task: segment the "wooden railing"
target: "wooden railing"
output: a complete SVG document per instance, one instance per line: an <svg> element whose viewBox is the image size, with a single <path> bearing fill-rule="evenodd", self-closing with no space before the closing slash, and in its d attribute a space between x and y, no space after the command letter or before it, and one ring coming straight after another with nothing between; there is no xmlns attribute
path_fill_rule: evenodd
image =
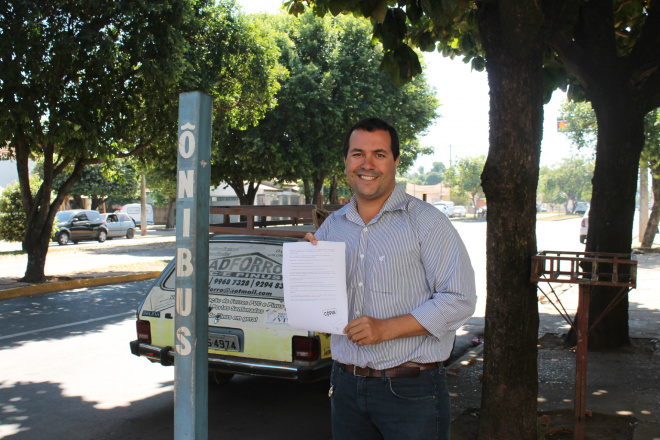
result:
<svg viewBox="0 0 660 440"><path fill-rule="evenodd" d="M313 231L313 215L317 205L250 205L228 206L210 206L210 214L223 215L223 223L210 224L210 231L214 233L224 233L269 236L277 236L301 238L308 232ZM323 205L323 209L330 212L340 209L344 205ZM231 216L240 216L240 221L231 223ZM300 228L290 228L300 226Z"/></svg>

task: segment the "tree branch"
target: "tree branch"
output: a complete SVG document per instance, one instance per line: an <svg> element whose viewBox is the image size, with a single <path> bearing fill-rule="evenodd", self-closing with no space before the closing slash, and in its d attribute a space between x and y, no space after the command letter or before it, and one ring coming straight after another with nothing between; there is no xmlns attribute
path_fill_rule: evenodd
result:
<svg viewBox="0 0 660 440"><path fill-rule="evenodd" d="M660 5L658 1L650 2L647 10L648 14L644 26L629 58L629 64L632 70L632 87L640 92L638 95L646 112L650 111L660 106L660 89L657 85L660 81Z"/></svg>

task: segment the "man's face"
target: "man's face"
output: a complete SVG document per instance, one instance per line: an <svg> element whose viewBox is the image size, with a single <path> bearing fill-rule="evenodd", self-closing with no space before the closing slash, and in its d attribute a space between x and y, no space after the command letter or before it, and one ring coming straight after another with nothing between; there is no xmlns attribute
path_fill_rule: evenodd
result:
<svg viewBox="0 0 660 440"><path fill-rule="evenodd" d="M345 161L345 172L349 183L359 202L364 201L379 201L382 205L394 189L396 170L400 158L394 160L391 148L391 140L389 132L384 130L377 130L372 132L361 130L354 130L350 136L348 152Z"/></svg>

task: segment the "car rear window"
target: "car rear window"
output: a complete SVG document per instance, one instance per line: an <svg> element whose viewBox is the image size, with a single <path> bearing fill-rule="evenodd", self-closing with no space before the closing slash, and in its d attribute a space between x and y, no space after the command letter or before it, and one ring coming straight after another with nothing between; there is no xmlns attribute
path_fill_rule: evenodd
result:
<svg viewBox="0 0 660 440"><path fill-rule="evenodd" d="M282 270L282 248L281 243L219 242L210 242L209 247L209 293L250 298L264 298L283 299ZM175 290L175 270L171 270L161 287L165 290Z"/></svg>
<svg viewBox="0 0 660 440"><path fill-rule="evenodd" d="M72 214L72 212L70 211L61 211L63 212L58 212L56 215L57 223L63 223L67 222L70 218Z"/></svg>

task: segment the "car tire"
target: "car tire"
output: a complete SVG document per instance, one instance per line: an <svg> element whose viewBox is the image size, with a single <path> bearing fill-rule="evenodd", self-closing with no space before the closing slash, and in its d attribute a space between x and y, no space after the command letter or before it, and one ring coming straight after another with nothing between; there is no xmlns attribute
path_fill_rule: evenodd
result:
<svg viewBox="0 0 660 440"><path fill-rule="evenodd" d="M60 232L60 233L57 240L59 245L65 245L68 243L69 239L69 234L66 232Z"/></svg>
<svg viewBox="0 0 660 440"><path fill-rule="evenodd" d="M132 229L128 229L126 234L126 238L129 239L135 238L134 237L134 230Z"/></svg>
<svg viewBox="0 0 660 440"><path fill-rule="evenodd" d="M106 241L107 237L107 233L103 230L100 230L97 239L99 243L102 243Z"/></svg>
<svg viewBox="0 0 660 440"><path fill-rule="evenodd" d="M209 381L209 385L220 386L225 384L230 381L234 374L230 373L224 373L216 371L209 371L208 374Z"/></svg>
<svg viewBox="0 0 660 440"><path fill-rule="evenodd" d="M581 244L585 244L586 242L586 237L584 236L580 236L580 242Z"/></svg>

